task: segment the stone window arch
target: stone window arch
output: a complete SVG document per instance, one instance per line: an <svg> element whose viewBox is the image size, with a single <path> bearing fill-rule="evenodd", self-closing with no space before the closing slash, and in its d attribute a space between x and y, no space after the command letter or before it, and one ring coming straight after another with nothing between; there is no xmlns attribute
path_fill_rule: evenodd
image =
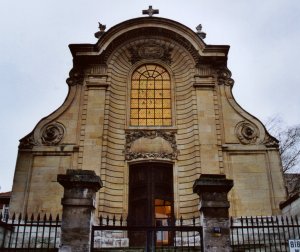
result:
<svg viewBox="0 0 300 252"><path fill-rule="evenodd" d="M143 64L134 71L131 77L130 106L130 126L172 126L172 110L171 87L171 81L169 72L163 67L157 64Z"/></svg>

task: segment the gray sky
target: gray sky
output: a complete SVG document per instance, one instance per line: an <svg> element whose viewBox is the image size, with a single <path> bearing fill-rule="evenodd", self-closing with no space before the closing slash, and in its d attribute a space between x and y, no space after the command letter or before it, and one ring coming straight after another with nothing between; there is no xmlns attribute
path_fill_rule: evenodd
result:
<svg viewBox="0 0 300 252"><path fill-rule="evenodd" d="M40 119L48 115L62 104L67 94L67 85L65 81L72 66L72 57L68 48L69 43L96 43L94 36L99 22L106 24L107 29L125 20L141 16L142 9L147 9L150 4L160 11L159 17L169 18L182 23L194 30L200 22L207 35L206 44L226 44L230 46L228 66L235 81L233 92L238 103L246 110L261 120L266 121L268 117L278 114L289 125L300 124L300 101L299 97L300 87L300 14L300 0L292 0L155 0L150 1L140 0L88 0L28 0L24 1L10 0L0 0L0 70L1 82L0 105L1 130L0 165L0 192L11 190L19 139L29 133Z"/></svg>

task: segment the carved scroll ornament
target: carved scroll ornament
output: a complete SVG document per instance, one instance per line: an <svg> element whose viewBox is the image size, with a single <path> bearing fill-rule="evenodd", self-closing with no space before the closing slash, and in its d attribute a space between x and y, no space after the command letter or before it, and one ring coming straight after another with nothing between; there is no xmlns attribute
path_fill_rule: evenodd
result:
<svg viewBox="0 0 300 252"><path fill-rule="evenodd" d="M83 83L84 75L81 69L74 68L69 72L69 76L70 76L66 81L69 86L80 85L84 84Z"/></svg>
<svg viewBox="0 0 300 252"><path fill-rule="evenodd" d="M41 136L42 143L46 145L55 145L59 143L62 139L65 131L63 125L59 123L52 123L48 125L43 129Z"/></svg>
<svg viewBox="0 0 300 252"><path fill-rule="evenodd" d="M233 86L234 85L234 81L231 77L231 75L232 75L230 70L229 69L224 67L225 68L221 68L217 70L218 77L218 81L219 85Z"/></svg>
<svg viewBox="0 0 300 252"><path fill-rule="evenodd" d="M235 130L237 137L242 144L255 144L259 136L259 131L257 127L253 124L245 121L241 121L243 122L238 123Z"/></svg>

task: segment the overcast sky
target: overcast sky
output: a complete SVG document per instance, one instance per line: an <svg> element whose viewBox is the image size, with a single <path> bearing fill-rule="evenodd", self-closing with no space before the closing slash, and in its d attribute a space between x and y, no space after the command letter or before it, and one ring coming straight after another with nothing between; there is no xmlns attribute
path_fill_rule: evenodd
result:
<svg viewBox="0 0 300 252"><path fill-rule="evenodd" d="M1 133L0 162L0 192L11 190L19 140L31 131L39 120L49 114L61 105L67 94L67 85L65 81L72 66L72 57L68 48L69 43L96 43L94 36L98 26L98 21L106 25L107 29L125 20L142 16L142 9L147 9L149 5L160 10L158 17L168 18L180 22L194 30L200 22L207 35L206 44L225 44L230 46L228 66L235 81L233 92L237 101L243 108L263 121L277 113L289 125L300 124L300 101L299 97L300 87L300 0L292 0L155 0L150 1L140 0L91 0L87 1L81 0L0 0L0 72L1 82L0 103Z"/></svg>

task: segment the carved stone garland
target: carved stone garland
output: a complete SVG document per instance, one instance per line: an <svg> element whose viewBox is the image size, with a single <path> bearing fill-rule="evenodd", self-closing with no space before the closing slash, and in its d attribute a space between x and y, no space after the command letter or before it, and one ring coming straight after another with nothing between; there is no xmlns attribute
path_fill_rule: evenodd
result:
<svg viewBox="0 0 300 252"><path fill-rule="evenodd" d="M125 159L127 160L131 160L141 158L160 158L169 159L173 160L177 158L178 153L176 141L175 136L175 132L167 132L159 130L136 130L134 131L127 131L125 132L126 136L125 155ZM157 137L160 137L170 143L172 150L173 148L173 153L143 153L131 152L131 147L133 142L138 139L143 137L146 138L153 139Z"/></svg>
<svg viewBox="0 0 300 252"><path fill-rule="evenodd" d="M164 45L160 45L160 44L153 40L151 40L141 45L129 47L129 51L131 55L131 56L129 60L133 64L143 59L159 59L165 62L170 65L171 63L171 54L172 48L168 47Z"/></svg>
<svg viewBox="0 0 300 252"><path fill-rule="evenodd" d="M257 127L255 125L245 121L241 121L243 122L238 123L235 130L237 137L242 144L255 144L257 139L259 136L259 131Z"/></svg>
<svg viewBox="0 0 300 252"><path fill-rule="evenodd" d="M218 81L219 85L223 85L232 86L234 85L234 81L231 77L231 72L228 68L222 67L217 70L218 77Z"/></svg>
<svg viewBox="0 0 300 252"><path fill-rule="evenodd" d="M46 145L55 145L59 143L62 139L65 131L63 126L59 123L52 123L48 125L43 129L41 136L42 143Z"/></svg>

